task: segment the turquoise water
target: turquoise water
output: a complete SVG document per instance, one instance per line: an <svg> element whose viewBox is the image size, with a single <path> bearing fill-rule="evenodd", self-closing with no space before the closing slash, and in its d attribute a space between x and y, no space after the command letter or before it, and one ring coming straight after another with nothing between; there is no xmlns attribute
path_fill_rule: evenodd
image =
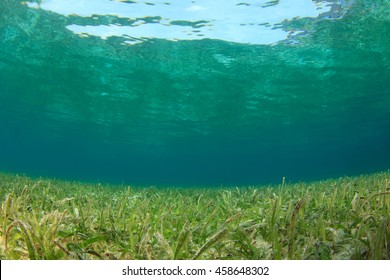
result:
<svg viewBox="0 0 390 280"><path fill-rule="evenodd" d="M312 0L248 1L219 0L181 1L46 0L25 2L13 0L0 0L0 171L21 172L35 176L51 176L68 179L149 185L234 185L280 183L285 176L287 181L314 180L390 169L390 1L318 1Z"/></svg>

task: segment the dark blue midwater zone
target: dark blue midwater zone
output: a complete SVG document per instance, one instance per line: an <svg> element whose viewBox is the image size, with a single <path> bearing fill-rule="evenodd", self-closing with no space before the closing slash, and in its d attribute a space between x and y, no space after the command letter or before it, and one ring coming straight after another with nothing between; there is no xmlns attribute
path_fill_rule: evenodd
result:
<svg viewBox="0 0 390 280"><path fill-rule="evenodd" d="M87 125L65 129L59 133L42 126L39 119L32 118L22 121L1 117L1 136L0 169L6 171L24 173L34 176L46 176L74 180L140 185L198 186L245 185L280 183L283 177L292 182L322 179L347 175L355 175L383 170L390 166L390 154L389 150L390 136L388 126L382 126L381 122L374 122L369 126L374 131L383 132L378 136L370 136L368 132L361 134L361 123L346 127L344 133L337 132L332 141L323 141L330 136L320 132L332 133L332 127L317 128L310 143L302 145L287 142L296 131L275 131L275 142L262 148L262 138L254 138L243 141L239 139L231 140L215 136L211 138L203 137L189 139L184 143L173 144L164 152L138 150L139 146L135 147L125 143L109 143L100 141L84 131L92 131Z"/></svg>

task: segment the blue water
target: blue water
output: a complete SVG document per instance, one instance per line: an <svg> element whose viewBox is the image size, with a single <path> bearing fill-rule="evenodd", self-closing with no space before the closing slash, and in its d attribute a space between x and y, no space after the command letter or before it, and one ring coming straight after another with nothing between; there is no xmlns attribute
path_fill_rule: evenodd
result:
<svg viewBox="0 0 390 280"><path fill-rule="evenodd" d="M309 0L251 1L134 1L95 0L93 5L85 1L46 0L29 2L2 0L0 4L0 171L76 180L144 185L238 185L280 183L285 176L287 181L303 181L388 170L390 166L390 1L313 1Z"/></svg>

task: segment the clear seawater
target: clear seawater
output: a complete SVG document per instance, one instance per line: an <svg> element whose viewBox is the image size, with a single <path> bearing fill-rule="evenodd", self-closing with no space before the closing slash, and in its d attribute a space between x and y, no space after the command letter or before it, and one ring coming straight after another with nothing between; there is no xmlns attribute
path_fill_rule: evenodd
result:
<svg viewBox="0 0 390 280"><path fill-rule="evenodd" d="M0 0L0 171L64 179L145 185L181 185L185 186L266 184L287 181L303 181L388 170L390 166L390 0L282 0L276 1L256 0L164 0L130 1L108 0L48 0L36 1Z"/></svg>

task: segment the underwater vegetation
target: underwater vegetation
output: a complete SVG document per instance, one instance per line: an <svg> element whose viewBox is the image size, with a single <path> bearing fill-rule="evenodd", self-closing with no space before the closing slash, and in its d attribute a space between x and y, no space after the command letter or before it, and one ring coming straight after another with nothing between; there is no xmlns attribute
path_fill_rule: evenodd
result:
<svg viewBox="0 0 390 280"><path fill-rule="evenodd" d="M282 184L274 186L231 188L161 188L151 187L141 188L125 186L107 186L49 179L33 179L25 176L0 174L0 192L2 200L0 219L0 259L249 259L390 259L390 171L380 173L307 183L288 184L284 179Z"/></svg>

